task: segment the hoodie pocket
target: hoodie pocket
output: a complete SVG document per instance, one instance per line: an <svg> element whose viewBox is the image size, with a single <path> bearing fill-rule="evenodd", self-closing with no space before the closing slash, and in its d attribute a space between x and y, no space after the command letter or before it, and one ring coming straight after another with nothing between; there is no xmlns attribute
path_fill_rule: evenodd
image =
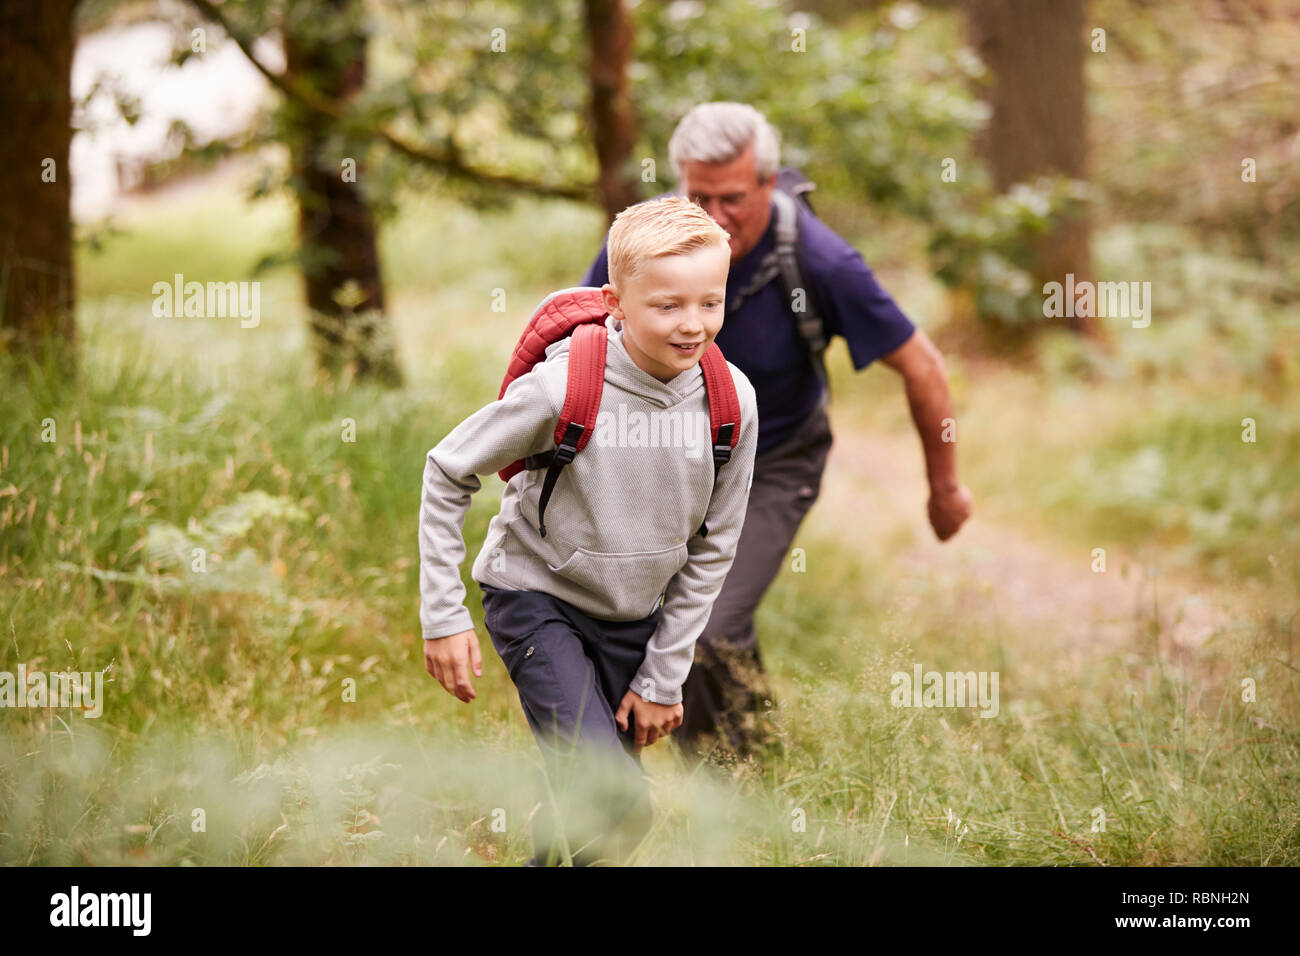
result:
<svg viewBox="0 0 1300 956"><path fill-rule="evenodd" d="M687 545L683 543L660 551L620 553L600 553L577 548L568 560L558 566L547 565L553 573L584 589L605 597L609 604L641 617L651 614L667 584L686 562L688 555Z"/></svg>

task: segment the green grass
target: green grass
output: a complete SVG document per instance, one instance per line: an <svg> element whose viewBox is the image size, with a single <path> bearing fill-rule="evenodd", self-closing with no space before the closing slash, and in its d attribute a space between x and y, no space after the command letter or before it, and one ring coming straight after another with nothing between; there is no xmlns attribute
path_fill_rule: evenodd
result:
<svg viewBox="0 0 1300 956"><path fill-rule="evenodd" d="M134 232L79 260L85 372L75 383L50 370L26 383L8 368L0 424L0 668L108 670L103 718L54 709L0 711L0 861L13 864L521 863L528 855L536 752L510 681L483 632L477 591L463 571L486 659L474 704L457 703L424 672L418 629L416 522L425 452L463 416L492 398L521 317L549 289L577 282L601 236L599 215L544 204L485 214L415 201L384 236L393 312L409 381L401 391L323 387L310 368L293 274L271 274L258 330L214 320L154 320L148 308L150 284L174 273L233 280L292 227L289 210L207 195L137 221ZM1235 381L1217 389L1158 372L1144 384L1104 376L1071 384L1041 374L978 369L954 358L967 478L991 509L1062 535L1173 550L1187 567L1260 589L1255 613L1194 656L1172 654L1154 634L1137 630L1127 647L1068 664L1046 636L966 611L964 581L920 597L881 552L810 530L799 541L817 561L817 573L782 572L760 612L759 629L774 686L781 750L766 761L691 772L667 743L646 751L658 816L638 862L780 864L1126 864L1297 865L1300 856L1293 592L1299 418L1284 403ZM1002 679L999 716L890 706L890 675L921 661L927 670L998 670ZM880 371L848 380L838 368L836 422L901 426L897 384ZM499 500L500 482L487 478L464 526L472 557ZM1258 410L1260 442L1240 443L1242 409ZM489 311L494 289L507 290L507 312ZM1256 681L1258 701L1242 703L1241 679ZM43 420L54 419L56 441L41 441ZM356 442L343 441L344 419L355 421Z"/></svg>
<svg viewBox="0 0 1300 956"><path fill-rule="evenodd" d="M1081 669L1062 662L1051 634L1025 635L995 620L973 620L961 602L962 584L905 614L900 612L885 563L864 567L836 550L833 541L808 541L831 570L812 582L780 577L758 622L778 684L788 755L767 777L767 783L792 793L840 835L836 862L868 862L878 848L870 838L886 824L961 862L1050 865L1093 862L1086 845L1108 864L1138 865L1198 862L1209 865L1274 864L1295 859L1300 814L1291 793L1296 783L1295 672L1272 656L1284 634L1221 636L1194 662L1156 653L1159 634L1135 635L1132 649L1095 656ZM1001 674L1001 708L995 720L961 710L892 709L888 700L891 673L910 670L917 661L928 670L995 670ZM1269 690L1254 706L1241 704L1239 679L1248 675ZM958 848L947 810L972 828ZM1097 807L1105 812L1106 831L1091 832Z"/></svg>

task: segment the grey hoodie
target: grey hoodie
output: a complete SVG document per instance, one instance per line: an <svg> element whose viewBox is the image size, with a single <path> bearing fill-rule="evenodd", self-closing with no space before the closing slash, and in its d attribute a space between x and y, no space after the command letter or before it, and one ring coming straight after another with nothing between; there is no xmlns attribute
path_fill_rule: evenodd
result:
<svg viewBox="0 0 1300 956"><path fill-rule="evenodd" d="M732 563L745 516L758 434L757 399L747 376L728 362L742 409L742 427L730 461L721 467L713 496L713 468L704 377L698 363L665 384L635 364L622 343L621 323L610 315L605 382L596 430L587 445L561 473L547 506L545 539L538 532L538 504L545 470L523 470L508 482L471 572L475 581L508 590L531 590L551 594L595 618L615 621L640 620L652 613L663 595L661 617L630 689L651 702L676 704L692 662L695 644ZM461 530L473 494L482 488L478 475L492 474L516 460L554 448L554 432L566 393L570 339L566 338L547 347L545 361L510 384L504 395L455 426L426 456L419 528L421 624L424 639L438 639L473 628L458 568L466 556ZM707 514L708 535L695 534Z"/></svg>

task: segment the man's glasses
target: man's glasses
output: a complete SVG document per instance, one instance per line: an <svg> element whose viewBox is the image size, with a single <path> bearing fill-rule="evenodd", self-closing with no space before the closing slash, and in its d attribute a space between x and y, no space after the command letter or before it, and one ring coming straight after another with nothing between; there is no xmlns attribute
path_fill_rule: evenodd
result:
<svg viewBox="0 0 1300 956"><path fill-rule="evenodd" d="M687 194L689 200L704 208L711 201L716 200L725 211L733 214L741 210L746 206L753 191L726 194L719 196L712 196L696 193Z"/></svg>

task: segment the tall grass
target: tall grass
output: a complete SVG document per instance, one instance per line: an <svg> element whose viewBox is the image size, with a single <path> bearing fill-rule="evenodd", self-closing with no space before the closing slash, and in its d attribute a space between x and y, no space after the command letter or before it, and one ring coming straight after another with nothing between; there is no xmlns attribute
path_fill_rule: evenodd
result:
<svg viewBox="0 0 1300 956"><path fill-rule="evenodd" d="M231 280L263 251L228 237L278 234L288 221L216 196L136 224L134 234L81 261L84 374L72 381L53 368L22 375L7 367L0 428L1 670L106 670L104 716L94 720L65 708L0 710L0 860L13 864L518 864L530 855L528 819L538 806L535 748L505 669L487 645L476 588L462 572L487 659L473 704L457 703L424 672L418 628L416 519L425 452L462 417L492 398L517 324L545 290L575 283L599 241L599 217L529 205L477 216L432 205L413 209L384 235L409 385L398 391L323 385L310 369L291 275L272 274L282 292L256 331L216 320L153 320L148 285L173 273ZM635 862L687 864L1288 864L1300 862L1294 633L1278 599L1194 656L1178 653L1139 625L1124 649L1064 659L1049 636L968 610L969 581L950 582L920 600L883 551L864 549L834 525L811 525L798 542L817 558L816 574L782 573L760 612L759 629L775 690L777 742L764 760L690 767L668 742L646 751L657 817ZM1217 466L1205 435L1236 415L1237 395L1190 410L1168 385L1162 412L1132 426L1059 437L1091 462L1054 492L1032 492L1051 465L1030 450L971 463L982 480L1005 480L1035 516L1064 504L1076 508L1079 531L1164 536ZM892 706L890 676L919 662L928 670L997 670L1002 678L999 716ZM1155 445L1183 480L1118 510L1080 490ZM1247 477L1222 500L1278 489L1281 525L1296 501L1290 450L1260 447L1222 466ZM1211 569L1235 553L1252 534L1291 539L1264 516L1190 558ZM976 426L991 435L1031 420L970 381L963 399L1003 418ZM488 478L464 525L469 554L477 553L501 487ZM206 263L192 225L222 208L227 244ZM1106 381L1091 386L1091 401L1118 408L1133 392ZM879 387L865 379L837 387L838 409ZM1271 425L1294 438L1296 420L1278 408ZM493 289L507 290L507 314L488 307ZM1242 702L1242 679L1255 681L1257 701Z"/></svg>

